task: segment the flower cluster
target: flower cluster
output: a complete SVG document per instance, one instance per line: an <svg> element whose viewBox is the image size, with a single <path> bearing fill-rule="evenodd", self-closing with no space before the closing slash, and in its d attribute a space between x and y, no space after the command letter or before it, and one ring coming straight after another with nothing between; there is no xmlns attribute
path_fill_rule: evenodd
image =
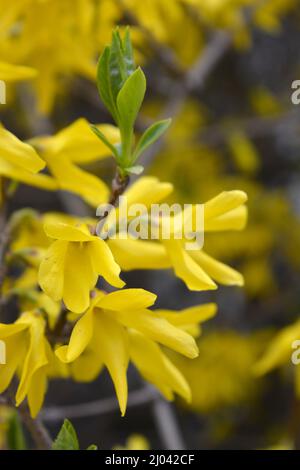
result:
<svg viewBox="0 0 300 470"><path fill-rule="evenodd" d="M0 324L0 340L6 343L7 363L0 368L0 393L5 392L15 376L19 378L16 400L17 406L27 397L31 413L35 417L41 409L49 380L55 377L68 377L80 382L93 381L105 366L108 370L115 387L122 415L126 414L127 394L127 367L131 361L145 380L156 386L166 399L172 400L177 393L189 402L191 394L187 381L166 352L170 350L192 359L199 355L195 339L202 333L199 325L216 314L216 304L199 305L180 311L152 309L157 296L143 289L123 288L122 271L141 269L172 269L175 275L184 282L188 289L198 291L217 289L217 284L243 286L243 278L241 274L209 255L202 249L187 251L184 240L176 237L177 217L169 216L172 229L169 239L146 240L123 237L102 239L97 232L98 219L91 217L82 218L61 213L39 214L29 209L24 209L12 215L7 224L9 242L5 254L5 277L2 283L3 301L7 302L12 297L17 297L20 314L13 324ZM12 191L7 183L11 180L51 191L64 190L77 194L93 208L111 201L121 214L122 208L117 198L123 193L128 204L142 204L147 209L153 204L164 202L173 190L172 184L160 181L155 177L145 176L128 186L130 175L142 173L143 168L136 163L141 153L158 139L170 124L169 120L156 122L149 127L135 145L134 125L146 91L146 80L142 70L134 65L129 32L122 38L115 30L111 45L106 48L99 61L97 82L101 98L114 118L116 126L108 125L91 126L82 118L53 136L36 137L24 143L3 127L0 128L0 172L4 196L2 204ZM206 232L220 232L244 229L247 218L246 195L243 191L234 190L221 193L204 204L204 228ZM111 193L104 181L78 166L108 157L112 154L116 161L117 172ZM123 225L112 227L113 220L109 212L103 222L108 232L113 228L120 236L127 229ZM191 214L196 207L191 205ZM47 172L40 173L45 167Z"/></svg>

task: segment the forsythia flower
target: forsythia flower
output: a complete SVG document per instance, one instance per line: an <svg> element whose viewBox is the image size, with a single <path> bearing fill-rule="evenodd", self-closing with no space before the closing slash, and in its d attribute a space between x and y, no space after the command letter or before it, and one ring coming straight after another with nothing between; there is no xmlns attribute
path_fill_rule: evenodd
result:
<svg viewBox="0 0 300 470"><path fill-rule="evenodd" d="M170 357L189 383L192 393L192 400L188 407L200 413L211 413L223 407L238 406L242 403L246 403L252 397L256 397L261 387L250 372L265 345L268 335L264 331L249 335L239 334L234 331L222 329L218 331L210 331L203 335L197 342L199 350L199 355L194 361L189 361L180 356L171 354Z"/></svg>
<svg viewBox="0 0 300 470"><path fill-rule="evenodd" d="M91 234L87 225L83 224L75 226L61 223L49 223L45 225L45 231L47 236L55 240L47 251L39 269L39 284L46 294L56 301L63 299L67 307L73 312L78 313L82 313L89 307L90 301L90 292L95 286L100 275L104 277L109 283L116 287L121 287L125 284L119 277L120 269L115 261L108 245L100 238Z"/></svg>
<svg viewBox="0 0 300 470"><path fill-rule="evenodd" d="M292 366L292 355L295 350L293 344L295 340L300 340L300 320L299 320L293 324L282 329L271 342L267 350L255 365L253 369L255 375L260 376L265 374L276 368L288 365ZM295 373L295 383L296 393L299 398L300 394L300 368L298 364L293 366Z"/></svg>
<svg viewBox="0 0 300 470"><path fill-rule="evenodd" d="M1 365L0 384L0 393L4 392L10 384L14 375L20 371L20 380L16 395L16 405L19 406L27 396L30 409L32 416L36 416L42 405L44 396L46 389L46 367L48 363L47 354L49 354L50 347L45 337L45 322L41 315L37 312L28 312L21 315L19 319L13 324L0 324L0 340L4 341L6 346L6 355L8 359L6 365Z"/></svg>
<svg viewBox="0 0 300 470"><path fill-rule="evenodd" d="M45 167L45 163L38 155L34 149L28 144L24 143L7 130L0 124L0 175L27 184L38 186L47 189L53 189L56 187L53 180L46 175L40 174L36 174Z"/></svg>
<svg viewBox="0 0 300 470"><path fill-rule="evenodd" d="M109 153L106 146L97 138L90 128L89 124L86 120L81 118L70 125L53 136L39 137L35 138L30 141L40 152L43 158L46 162L48 168L57 182L60 189L73 192L81 196L92 206L96 207L108 198L109 190L105 183L98 177L83 170L76 165L81 164L87 164L108 157ZM118 129L111 125L100 125L98 128L112 144L118 143L120 139L120 135Z"/></svg>
<svg viewBox="0 0 300 470"><path fill-rule="evenodd" d="M113 449L116 450L150 450L150 446L149 442L143 435L137 434L131 434L126 441L126 443L124 446L120 445L115 446Z"/></svg>
<svg viewBox="0 0 300 470"><path fill-rule="evenodd" d="M117 262L123 270L140 269L158 269L173 268L177 277L183 280L189 289L196 290L216 289L215 281L225 285L243 285L243 276L233 269L214 259L201 249L194 251L187 251L184 246L186 239L180 240L171 235L170 240L160 240L160 243L139 240L118 238L108 240L108 244ZM228 191L221 194L204 204L204 232L215 232L233 230L241 230L245 225L247 218L247 210L244 204L247 200L247 195L241 191ZM147 208L152 204L159 202L172 192L172 185L168 183L162 183L152 177L143 177L124 193L127 198L127 205L143 203ZM109 216L105 230L109 230L111 221Z"/></svg>
<svg viewBox="0 0 300 470"><path fill-rule="evenodd" d="M74 377L80 379L92 380L99 372L103 365L107 367L114 383L122 415L125 414L128 394L126 374L130 358L144 378L154 384L167 399L173 399L174 391L189 401L190 397L189 387L183 377L161 350L157 343L167 347L190 358L196 357L198 353L196 343L192 336L184 331L184 326L200 322L214 315L216 309L214 305L196 307L177 314L173 312L151 311L147 308L154 304L156 296L142 289L129 289L106 294L98 291L90 307L78 321L75 325L68 345L59 347L55 352L62 362L71 363Z"/></svg>

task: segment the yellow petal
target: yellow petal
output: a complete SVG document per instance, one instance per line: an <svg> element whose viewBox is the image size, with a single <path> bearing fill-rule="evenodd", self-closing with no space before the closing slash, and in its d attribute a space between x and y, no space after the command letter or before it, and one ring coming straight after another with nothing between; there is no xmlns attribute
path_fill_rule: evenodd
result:
<svg viewBox="0 0 300 470"><path fill-rule="evenodd" d="M214 231L240 230L245 228L247 221L248 211L246 206L243 205L226 213L220 216L215 218L209 219L205 222L205 232Z"/></svg>
<svg viewBox="0 0 300 470"><path fill-rule="evenodd" d="M10 179L32 186L51 191L57 190L58 186L55 180L51 177L45 174L40 173L36 174L30 172L6 160L0 155L0 174Z"/></svg>
<svg viewBox="0 0 300 470"><path fill-rule="evenodd" d="M103 309L111 310L115 311L122 310L138 310L146 308L151 306L155 303L157 296L143 289L126 289L119 291L113 292L101 298L97 304L97 306Z"/></svg>
<svg viewBox="0 0 300 470"><path fill-rule="evenodd" d="M230 285L244 286L244 281L243 276L237 271L226 265L218 261L211 257L201 250L202 251L192 251L191 254L193 258L206 273L213 279L221 284L232 286Z"/></svg>
<svg viewBox="0 0 300 470"><path fill-rule="evenodd" d="M233 191L226 191L221 193L217 196L209 201L204 205L204 214L205 222L212 218L218 217L227 212L237 208L238 207L243 204L247 201L247 195L244 191L235 190Z"/></svg>
<svg viewBox="0 0 300 470"><path fill-rule="evenodd" d="M127 204L129 209L131 204L136 204L140 203L144 205L148 208L152 204L157 203L164 199L173 191L173 187L171 183L164 183L160 182L157 178L153 177L142 177L133 184L124 194L127 198Z"/></svg>
<svg viewBox="0 0 300 470"><path fill-rule="evenodd" d="M73 362L69 365L70 369L72 378L76 381L81 382L91 382L95 380L101 372L103 365L102 361L99 357L99 355L95 353L92 349L87 349Z"/></svg>
<svg viewBox="0 0 300 470"><path fill-rule="evenodd" d="M42 317L36 314L22 316L18 321L21 323L28 321L30 338L29 346L22 369L22 372L16 396L16 402L17 406L23 401L28 392L33 375L42 367L48 364L48 361L46 356L45 341L44 337L45 323Z"/></svg>
<svg viewBox="0 0 300 470"><path fill-rule="evenodd" d="M86 225L84 224L71 225L69 224L56 222L49 222L44 224L44 230L48 237L55 239L76 242L81 242L93 240L93 236L90 233Z"/></svg>
<svg viewBox="0 0 300 470"><path fill-rule="evenodd" d="M66 157L71 161L77 163L88 163L105 158L110 155L110 151L94 133L91 129L90 125L86 119L80 118L67 127L63 129L54 136L34 139L35 144L45 148L44 150L51 153L57 157L59 156ZM112 144L120 142L120 132L115 126L109 125L99 125L98 128Z"/></svg>
<svg viewBox="0 0 300 470"><path fill-rule="evenodd" d="M0 393L4 392L10 384L12 379L18 368L23 358L26 353L27 342L26 341L26 333L21 332L17 333L16 334L10 335L5 337L6 364L0 365ZM23 325L23 331L27 327ZM9 326L15 326L13 325L6 325ZM0 337L3 338L2 334Z"/></svg>
<svg viewBox="0 0 300 470"><path fill-rule="evenodd" d="M80 318L75 325L72 332L70 340L69 345L60 347L54 352L62 362L71 362L77 359L84 351L87 347L92 338L94 326L94 317L93 310L89 308L89 311Z"/></svg>
<svg viewBox="0 0 300 470"><path fill-rule="evenodd" d="M119 266L114 259L111 251L106 242L101 239L94 237L94 241L89 243L88 246L91 262L93 266L95 272L104 277L107 282L115 287L122 287L126 284L120 279L119 275L121 270Z"/></svg>
<svg viewBox="0 0 300 470"><path fill-rule="evenodd" d="M31 379L30 385L28 389L28 403L30 411L31 416L34 418L37 416L42 407L47 388L47 384L46 365L37 370L33 375Z"/></svg>
<svg viewBox="0 0 300 470"><path fill-rule="evenodd" d="M176 276L183 280L187 286L191 290L210 290L218 288L212 280L194 260L191 255L184 250L181 240L164 240L164 244L166 248L173 266ZM192 250L190 253L194 253Z"/></svg>
<svg viewBox="0 0 300 470"><path fill-rule="evenodd" d="M2 80L6 82L15 82L34 78L37 74L37 72L35 69L28 67L15 65L0 61L0 80Z"/></svg>
<svg viewBox="0 0 300 470"><path fill-rule="evenodd" d="M64 279L63 298L64 302L69 310L75 313L83 313L90 306L90 292L96 284L98 277L97 273L93 266L89 253L89 242L85 243L69 242L65 257Z"/></svg>
<svg viewBox="0 0 300 470"><path fill-rule="evenodd" d="M300 331L300 321L297 321L296 323L283 329L280 333L275 336L267 350L263 356L255 365L253 370L255 374L259 376L264 374L275 368L284 364L291 364L291 356L293 352L292 345L294 341L299 339Z"/></svg>
<svg viewBox="0 0 300 470"><path fill-rule="evenodd" d="M24 143L4 128L5 127L0 126L0 152L1 158L5 159L9 162L30 172L34 173L38 172L45 167L45 162L41 159L33 148L29 144Z"/></svg>
<svg viewBox="0 0 300 470"><path fill-rule="evenodd" d="M81 196L83 198L91 205L94 207L98 207L102 203L107 201L109 194L109 190L106 184L99 178L77 167L65 157L58 158L60 159L45 157L49 168L51 172L56 179L59 185L62 190L70 191Z"/></svg>
<svg viewBox="0 0 300 470"><path fill-rule="evenodd" d="M161 318L153 312L149 310L137 311L133 311L129 310L129 311L112 312L111 315L116 317L122 324L130 328L133 328L139 331L149 338L162 344L188 357L193 358L197 357L198 353L197 345L192 337L180 329L176 327L163 318Z"/></svg>
<svg viewBox="0 0 300 470"><path fill-rule="evenodd" d="M116 261L123 270L144 269L164 269L172 267L164 247L159 243L137 240L129 238L124 240L120 239L112 239L108 241L108 244L111 249Z"/></svg>
<svg viewBox="0 0 300 470"><path fill-rule="evenodd" d="M166 310L159 309L154 312L163 317L167 320L174 325L179 327L191 324L196 324L201 323L210 319L214 317L216 313L217 309L217 305L212 303L211 304L207 304L190 307L179 311Z"/></svg>
<svg viewBox="0 0 300 470"><path fill-rule="evenodd" d="M15 335L20 332L28 328L27 327L25 324L16 323L12 324L2 324L1 322L0 327L0 339L5 339L11 336Z"/></svg>
<svg viewBox="0 0 300 470"><path fill-rule="evenodd" d="M144 379L156 386L167 399L173 399L173 391L182 397L189 402L191 398L191 392L187 382L181 373L163 353L157 344L134 330L130 330L130 357Z"/></svg>
<svg viewBox="0 0 300 470"><path fill-rule="evenodd" d="M95 316L95 330L98 340L99 346L101 343L101 358L108 370L113 381L118 399L122 416L124 416L126 410L128 394L127 377L126 377L129 359L129 355L128 338L125 330L119 323L109 316L102 312Z"/></svg>
<svg viewBox="0 0 300 470"><path fill-rule="evenodd" d="M38 277L40 286L45 293L55 301L61 300L63 296L64 282L64 268L66 252L67 252L68 242L58 240L53 242L47 251L43 260L40 265Z"/></svg>

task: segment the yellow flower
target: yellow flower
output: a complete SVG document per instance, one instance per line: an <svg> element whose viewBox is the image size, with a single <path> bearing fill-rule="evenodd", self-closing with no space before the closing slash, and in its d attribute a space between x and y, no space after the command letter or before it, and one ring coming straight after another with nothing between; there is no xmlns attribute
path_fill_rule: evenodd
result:
<svg viewBox="0 0 300 470"><path fill-rule="evenodd" d="M284 366L292 366L292 355L295 351L293 344L295 341L300 340L300 319L297 322L284 328L273 338L264 354L257 362L253 368L253 371L256 376L261 376L271 371L276 368ZM298 364L293 366L295 373L295 387L297 396L300 397L300 368ZM297 346L298 350L299 346Z"/></svg>
<svg viewBox="0 0 300 470"><path fill-rule="evenodd" d="M185 250L186 239L179 240L174 237L175 230L169 240L160 240L160 243L138 240L117 238L108 240L108 244L117 262L123 270L142 269L158 269L173 268L176 276L183 280L190 290L200 290L217 289L215 281L225 285L243 285L243 278L241 274L205 253L202 249L190 251ZM247 218L247 210L244 204L247 200L247 195L241 191L228 191L221 194L204 204L204 232L215 232L233 230L241 230L245 225ZM155 177L143 177L126 192L128 209L131 204L142 203L148 208L152 204L157 203L166 198L172 190L172 184L159 182ZM105 229L109 228L112 221L112 213L107 222ZM176 221L174 217L172 224L176 227Z"/></svg>
<svg viewBox="0 0 300 470"><path fill-rule="evenodd" d="M138 434L131 434L126 441L126 443L124 446L120 445L115 446L113 449L116 450L148 450L150 449L150 445L148 440L142 435Z"/></svg>
<svg viewBox="0 0 300 470"><path fill-rule="evenodd" d="M98 237L91 234L86 224L70 225L62 223L49 223L45 224L45 231L48 237L56 240L51 245L47 251L39 269L39 284L46 294L56 301L63 299L67 307L73 312L78 313L82 313L89 307L90 301L90 292L95 286L100 275L104 277L106 281L116 287L123 287L124 283L119 277L120 269L115 260L106 242Z"/></svg>
<svg viewBox="0 0 300 470"><path fill-rule="evenodd" d="M237 406L249 401L250 397L256 396L260 389L260 385L251 372L252 368L268 340L268 334L263 331L249 335L243 335L230 330L219 330L205 333L197 342L199 350L199 356L191 362L180 356L171 354L170 357L176 366L182 373L190 385L192 392L192 401L187 406L196 412L208 414L228 406Z"/></svg>
<svg viewBox="0 0 300 470"><path fill-rule="evenodd" d="M10 278L6 278L3 288L3 292L6 298L13 296L18 297L18 304L20 308L20 311L29 311L37 309L46 313L48 323L50 328L53 329L60 313L62 306L60 302L56 302L44 293L38 290L38 272L36 267L27 267L21 275L16 279Z"/></svg>
<svg viewBox="0 0 300 470"><path fill-rule="evenodd" d="M38 71L38 75L32 83L36 92L38 108L42 112L47 113L51 110L57 94L61 95L68 90L68 86L72 77L80 75L94 80L96 72L96 58L110 36L115 22L119 17L117 8L111 0L102 1L85 0L15 0L9 4L4 0L0 0L1 22L1 44L0 51L1 59L6 61L11 59L14 63L20 63L33 67Z"/></svg>
<svg viewBox="0 0 300 470"><path fill-rule="evenodd" d="M159 311L155 312L148 309L154 303L156 296L142 289L127 289L106 295L102 292L98 292L86 313L78 320L72 332L69 344L58 348L56 354L62 362L71 363L72 373L76 380L93 380L99 373L103 365L108 369L114 383L122 415L125 413L127 401L127 379L126 375L129 359L133 362L144 378L154 384L167 399L171 400L174 396L174 392L189 400L190 392L188 385L181 374L162 351L158 343L190 358L197 357L198 351L194 338L184 331L183 325L200 322L214 315L216 307L212 305L196 307L180 313Z"/></svg>
<svg viewBox="0 0 300 470"><path fill-rule="evenodd" d="M47 355L47 351L50 347L44 335L45 325L45 321L39 313L35 312L26 312L13 324L0 324L0 340L5 342L6 350L6 364L1 365L0 384L0 393L4 392L10 384L14 375L20 371L20 380L16 395L16 405L19 406L27 396L28 402L32 416L35 417L38 413L42 405L46 388L46 367L48 363Z"/></svg>
<svg viewBox="0 0 300 470"><path fill-rule="evenodd" d="M76 121L53 136L39 137L35 138L30 141L40 152L47 164L47 166L57 182L60 189L73 192L81 196L92 206L96 207L108 198L109 190L105 183L100 179L94 175L85 171L77 166L79 164L88 164L95 161L100 160L109 156L109 151L92 131L89 124L85 119L81 118ZM113 145L120 141L120 137L118 129L111 125L99 125L99 129Z"/></svg>
<svg viewBox="0 0 300 470"><path fill-rule="evenodd" d="M0 175L28 184L48 189L55 189L56 187L55 183L51 178L46 175L40 174L36 174L45 167L45 162L41 159L33 148L28 144L21 141L15 136L7 130L0 124Z"/></svg>

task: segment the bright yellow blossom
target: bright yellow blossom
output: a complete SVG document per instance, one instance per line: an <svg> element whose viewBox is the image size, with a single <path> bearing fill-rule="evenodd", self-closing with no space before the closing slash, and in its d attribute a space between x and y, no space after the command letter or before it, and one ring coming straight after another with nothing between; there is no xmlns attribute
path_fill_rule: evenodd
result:
<svg viewBox="0 0 300 470"><path fill-rule="evenodd" d="M57 182L60 189L70 191L79 195L85 199L92 206L96 207L108 198L109 190L105 183L99 178L92 174L78 167L78 164L87 164L105 158L110 155L107 148L95 135L92 131L89 124L85 119L81 118L76 121L53 136L38 137L30 141L38 150L47 164L48 168ZM119 143L120 138L118 129L111 125L101 125L97 127L107 138L113 144Z"/></svg>
<svg viewBox="0 0 300 470"><path fill-rule="evenodd" d="M148 440L142 435L138 434L131 434L126 441L126 443L124 446L120 445L115 446L113 450L148 450L150 449L150 445Z"/></svg>
<svg viewBox="0 0 300 470"><path fill-rule="evenodd" d="M284 328L273 338L264 354L262 356L257 362L253 368L253 371L256 376L261 376L273 370L273 369L285 366L289 366L294 368L295 378L295 387L297 396L300 397L300 368L298 364L292 364L292 356L296 349L300 349L298 344L295 348L294 342L300 340L300 320L295 322L295 323Z"/></svg>
<svg viewBox="0 0 300 470"><path fill-rule="evenodd" d="M95 286L100 275L104 277L109 283L116 287L122 287L125 283L119 278L120 270L106 242L96 236L91 234L86 224L76 225L71 225L60 223L49 223L45 225L45 231L48 237L55 240L48 249L42 262L39 269L39 284L46 294L56 301L63 299L67 307L73 312L78 313L82 313L89 307L90 301L90 292Z"/></svg>
<svg viewBox="0 0 300 470"><path fill-rule="evenodd" d="M122 270L141 269L158 269L173 268L176 276L183 280L189 289L194 290L216 289L215 281L225 285L243 285L243 276L236 271L206 254L204 250L188 251L184 248L185 239L179 240L171 235L170 240L160 240L160 243L129 239L118 238L109 240L108 244ZM241 191L228 191L221 194L204 204L204 232L215 232L233 230L241 230L245 225L247 218L247 210L245 204L248 195ZM142 203L148 208L153 204L162 201L172 190L172 185L160 182L154 177L143 177L125 192L128 208L135 203ZM108 228L110 223L110 218L108 218Z"/></svg>
<svg viewBox="0 0 300 470"><path fill-rule="evenodd" d="M45 322L41 315L37 312L26 312L13 324L0 324L0 339L5 342L7 362L1 366L0 383L0 393L3 393L9 386L14 376L20 371L20 380L16 395L16 405L19 406L27 396L31 414L35 417L38 413L42 405L44 396L46 389L46 367L48 363L47 354L47 349L50 348L45 337Z"/></svg>
<svg viewBox="0 0 300 470"><path fill-rule="evenodd" d="M45 163L38 155L34 149L30 145L23 142L7 130L0 124L0 175L26 184L30 184L46 188L53 188L53 181L46 175L40 174L36 174L45 167Z"/></svg>
<svg viewBox="0 0 300 470"><path fill-rule="evenodd" d="M214 315L216 307L212 305L196 307L191 311L175 314L175 312L151 311L147 308L154 304L156 296L142 289L127 289L109 294L98 292L86 313L79 319L74 328L68 345L58 348L56 353L60 360L67 363L72 363L73 374L81 381L84 377L91 380L97 376L103 365L107 367L114 383L122 415L125 413L127 401L127 380L126 375L129 359L133 362L144 378L154 384L167 399L173 399L174 392L189 400L190 394L188 385L179 372L159 347L158 343L184 355L190 358L196 357L198 353L195 341L192 336L184 331L183 325L200 322Z"/></svg>

